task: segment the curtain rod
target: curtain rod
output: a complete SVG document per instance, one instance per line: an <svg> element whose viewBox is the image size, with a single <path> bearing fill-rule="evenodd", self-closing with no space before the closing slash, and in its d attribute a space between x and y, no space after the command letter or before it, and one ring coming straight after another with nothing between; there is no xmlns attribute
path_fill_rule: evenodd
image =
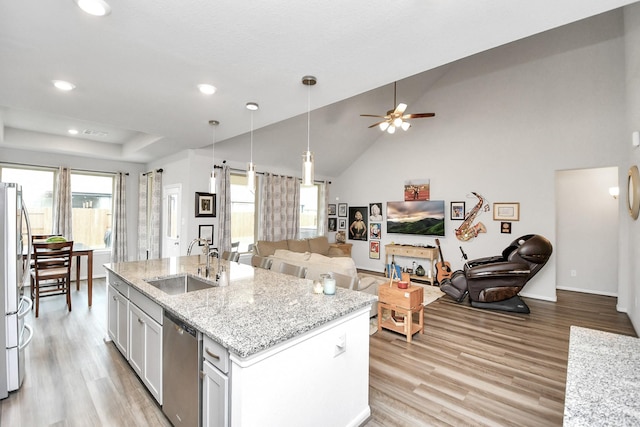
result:
<svg viewBox="0 0 640 427"><path fill-rule="evenodd" d="M3 164L9 165L24 166L36 168L51 169L57 169L57 166L48 166L29 164L25 163L7 162L0 162L0 165ZM108 171L90 170L74 168L68 168L73 171L84 172L102 173L107 174L115 174L119 172ZM126 172L125 175L129 176L129 172Z"/></svg>
<svg viewBox="0 0 640 427"><path fill-rule="evenodd" d="M237 172L242 172L246 173L246 170L229 167L230 171ZM328 181L314 180L315 183L326 183L331 184L331 181ZM257 176L258 175L263 175L268 172L260 172L256 171ZM289 178L298 178L296 177L286 175L277 175L282 176ZM222 166L218 165L214 165L214 168L218 169L222 169ZM226 161L222 163L226 163Z"/></svg>
<svg viewBox="0 0 640 427"><path fill-rule="evenodd" d="M144 176L145 176L154 172L153 170L151 171L149 171L142 174ZM158 173L163 173L163 169L161 168L156 170L154 171Z"/></svg>

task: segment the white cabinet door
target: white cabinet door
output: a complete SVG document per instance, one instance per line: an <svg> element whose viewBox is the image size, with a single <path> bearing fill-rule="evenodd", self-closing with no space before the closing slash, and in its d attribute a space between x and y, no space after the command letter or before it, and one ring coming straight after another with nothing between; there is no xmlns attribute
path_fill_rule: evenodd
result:
<svg viewBox="0 0 640 427"><path fill-rule="evenodd" d="M144 351L145 357L144 370L142 379L159 404L163 404L162 397L162 365L163 361L162 357L163 337L162 326L150 318L146 322Z"/></svg>
<svg viewBox="0 0 640 427"><path fill-rule="evenodd" d="M134 304L129 304L129 332L130 338L129 359L129 363L157 401L162 404L161 392L162 390L162 327Z"/></svg>
<svg viewBox="0 0 640 427"><path fill-rule="evenodd" d="M225 427L229 425L228 392L228 377L223 374L207 361L203 361L203 365L202 402L202 423L203 427Z"/></svg>
<svg viewBox="0 0 640 427"><path fill-rule="evenodd" d="M114 342L121 353L128 359L129 340L128 331L128 318L129 312L128 308L129 302L127 298L126 298L111 286L108 287L108 333L110 337Z"/></svg>
<svg viewBox="0 0 640 427"><path fill-rule="evenodd" d="M130 304L129 309L129 335L130 339L129 358L129 363L140 378L143 378L144 362L145 322L146 315L139 308L133 304Z"/></svg>

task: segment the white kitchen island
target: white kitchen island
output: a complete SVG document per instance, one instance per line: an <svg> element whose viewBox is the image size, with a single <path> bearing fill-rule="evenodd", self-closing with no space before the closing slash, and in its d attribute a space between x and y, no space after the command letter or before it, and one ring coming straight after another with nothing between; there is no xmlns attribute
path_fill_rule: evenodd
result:
<svg viewBox="0 0 640 427"><path fill-rule="evenodd" d="M111 276L121 279L133 289L191 325L203 334L204 342L224 349L228 360L223 396L228 415L225 419L230 426L359 426L371 416L368 401L369 355L369 308L375 297L368 294L341 289L334 295L314 294L311 281L221 260L229 273L229 285L175 295L168 295L148 283L144 279L182 274L195 274L204 261L204 257L185 257L105 265ZM212 261L215 270L217 260Z"/></svg>

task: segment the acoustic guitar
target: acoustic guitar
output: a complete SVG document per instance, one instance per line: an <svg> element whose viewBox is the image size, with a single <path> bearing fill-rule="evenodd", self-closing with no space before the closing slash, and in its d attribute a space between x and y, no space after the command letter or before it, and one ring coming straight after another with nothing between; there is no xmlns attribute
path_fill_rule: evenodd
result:
<svg viewBox="0 0 640 427"><path fill-rule="evenodd" d="M440 261L436 263L436 282L440 283L445 279L450 277L452 274L452 270L449 262L445 261L441 250L440 243L438 238L436 238L435 241L437 245L440 257Z"/></svg>

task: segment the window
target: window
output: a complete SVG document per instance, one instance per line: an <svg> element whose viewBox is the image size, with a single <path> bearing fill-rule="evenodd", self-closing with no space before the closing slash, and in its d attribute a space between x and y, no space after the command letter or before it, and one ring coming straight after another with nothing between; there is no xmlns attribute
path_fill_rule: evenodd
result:
<svg viewBox="0 0 640 427"><path fill-rule="evenodd" d="M319 191L318 184L311 186L300 186L300 238L308 238L318 236L318 203Z"/></svg>
<svg viewBox="0 0 640 427"><path fill-rule="evenodd" d="M72 228L74 241L79 242L94 249L111 248L111 240L113 176L84 173L72 172L71 177L72 207Z"/></svg>
<svg viewBox="0 0 640 427"><path fill-rule="evenodd" d="M238 251L243 252L248 251L248 247L256 241L256 220L257 190L255 194L250 191L247 186L247 179L245 175L230 174L230 178L231 182L230 186L231 212L231 241L240 243Z"/></svg>
<svg viewBox="0 0 640 427"><path fill-rule="evenodd" d="M108 174L98 174L71 172L72 209L72 229L74 241L95 249L110 248L111 238L113 176ZM53 234L53 199L56 170L44 168L23 168L3 166L0 169L0 177L3 182L15 182L22 186L24 203L28 211L32 235Z"/></svg>
<svg viewBox="0 0 640 427"><path fill-rule="evenodd" d="M23 198L24 204L28 212L29 220L31 227L31 233L35 235L42 234L52 234L53 226L52 222L53 218L52 210L53 206L54 170L38 169L22 169L11 167L0 167L0 177L3 182L17 183L22 186Z"/></svg>
<svg viewBox="0 0 640 427"><path fill-rule="evenodd" d="M231 242L240 242L239 252L248 251L250 245L257 241L257 226L258 222L256 206L259 206L259 198L258 191L253 193L247 189L247 180L245 175L231 174L231 187L230 191L231 205ZM318 225L319 187L320 183L313 186L300 188L300 219L299 238L305 238L318 236Z"/></svg>

